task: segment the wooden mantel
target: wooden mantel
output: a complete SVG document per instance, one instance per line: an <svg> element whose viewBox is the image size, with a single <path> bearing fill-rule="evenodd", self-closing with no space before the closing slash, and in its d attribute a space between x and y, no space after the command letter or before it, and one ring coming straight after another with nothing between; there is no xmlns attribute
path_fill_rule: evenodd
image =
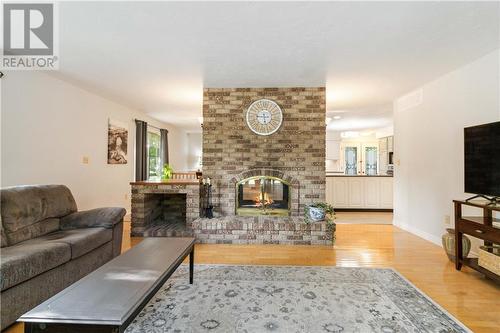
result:
<svg viewBox="0 0 500 333"><path fill-rule="evenodd" d="M130 182L130 185L200 185L201 181L200 180L190 179L169 179L171 180L153 181L138 181Z"/></svg>

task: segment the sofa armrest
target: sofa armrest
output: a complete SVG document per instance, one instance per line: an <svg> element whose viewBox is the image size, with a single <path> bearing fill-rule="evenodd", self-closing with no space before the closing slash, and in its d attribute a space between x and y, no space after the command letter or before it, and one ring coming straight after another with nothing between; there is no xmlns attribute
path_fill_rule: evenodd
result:
<svg viewBox="0 0 500 333"><path fill-rule="evenodd" d="M124 208L114 207L107 207L105 208L99 208L86 211L81 211L73 213L61 218L60 223L61 230L95 227L104 227L110 229L115 225L123 221L126 211Z"/></svg>

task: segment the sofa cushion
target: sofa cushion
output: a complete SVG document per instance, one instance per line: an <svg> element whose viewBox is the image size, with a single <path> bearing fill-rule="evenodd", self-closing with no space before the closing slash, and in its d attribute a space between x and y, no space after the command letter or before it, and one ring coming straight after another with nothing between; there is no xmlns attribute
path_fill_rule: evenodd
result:
<svg viewBox="0 0 500 333"><path fill-rule="evenodd" d="M1 248L8 246L7 240L5 235L3 227L1 227L0 230L1 241L0 244Z"/></svg>
<svg viewBox="0 0 500 333"><path fill-rule="evenodd" d="M1 242L0 244L1 248L8 246L7 238L6 237L3 226L1 216L0 214L0 232Z"/></svg>
<svg viewBox="0 0 500 333"><path fill-rule="evenodd" d="M1 199L1 213L3 225L6 233L9 245L14 245L9 238L9 234L44 220L51 218L57 218L62 217L77 211L77 207L74 199L70 191L66 186L60 185L39 185L35 186L19 186L3 188L0 193ZM13 237L13 241L18 238Z"/></svg>
<svg viewBox="0 0 500 333"><path fill-rule="evenodd" d="M1 253L0 274L1 291L7 289L30 279L49 270L65 263L69 261L71 257L71 250L70 245L63 243L50 242L30 243L32 241L28 241L12 246L3 248Z"/></svg>
<svg viewBox="0 0 500 333"><path fill-rule="evenodd" d="M61 219L60 224L61 230L94 227L99 227L112 228L116 224L121 222L126 214L126 210L124 208L116 207L105 207L103 208L98 208L85 211L81 211L70 214Z"/></svg>
<svg viewBox="0 0 500 333"><path fill-rule="evenodd" d="M71 259L74 259L86 254L112 240L112 229L108 229L100 227L90 228L70 230L59 231L28 241L28 243L63 243L69 245L71 249Z"/></svg>
<svg viewBox="0 0 500 333"><path fill-rule="evenodd" d="M7 241L9 245L13 245L21 242L39 237L59 230L60 223L58 218L49 218L44 220L24 227L16 230L17 231L6 233Z"/></svg>

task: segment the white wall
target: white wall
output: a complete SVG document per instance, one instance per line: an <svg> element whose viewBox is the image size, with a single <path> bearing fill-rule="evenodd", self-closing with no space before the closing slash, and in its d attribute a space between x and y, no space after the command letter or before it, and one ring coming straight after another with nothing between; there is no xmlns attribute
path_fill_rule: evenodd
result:
<svg viewBox="0 0 500 333"><path fill-rule="evenodd" d="M199 164L200 159L199 158L202 154L202 133L187 133L187 148L188 146L187 153L187 171L195 171L199 169L202 169Z"/></svg>
<svg viewBox="0 0 500 333"><path fill-rule="evenodd" d="M421 87L422 102L418 105L418 94L407 96L395 102L394 122L395 148L395 196L394 221L396 225L438 244L445 228L444 221L446 215L450 216L453 224L453 199L463 199L471 195L464 194L463 137L463 127L498 121L500 117L499 88L499 51L497 50L465 66L447 74Z"/></svg>
<svg viewBox="0 0 500 333"><path fill-rule="evenodd" d="M81 210L103 206L119 206L130 209L130 189L129 182L134 179L135 118L142 119L155 126L167 128L169 132L170 159L175 170L184 170L186 166L185 148L185 133L176 128L151 119L144 114L103 98L59 79L41 72L27 71L23 72L8 72L2 79L2 109L1 140L2 158L1 186L29 184L65 184L71 189ZM128 165L107 165L107 127L109 117L128 124L129 133L128 154ZM90 164L82 164L83 156L89 156Z"/></svg>

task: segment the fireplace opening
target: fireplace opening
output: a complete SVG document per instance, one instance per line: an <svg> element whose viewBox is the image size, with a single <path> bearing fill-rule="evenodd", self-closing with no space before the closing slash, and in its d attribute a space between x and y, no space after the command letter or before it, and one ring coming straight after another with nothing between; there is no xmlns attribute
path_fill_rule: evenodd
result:
<svg viewBox="0 0 500 333"><path fill-rule="evenodd" d="M186 223L186 211L187 207L186 194L178 193L146 193L145 196L144 210L145 224L144 236L149 237L189 237L193 235L192 229L190 224Z"/></svg>
<svg viewBox="0 0 500 333"><path fill-rule="evenodd" d="M236 188L237 193L236 208L236 214L244 216L266 215L281 216L288 216L290 211L290 187L288 183L278 178L266 176L257 176L245 179L237 183Z"/></svg>

